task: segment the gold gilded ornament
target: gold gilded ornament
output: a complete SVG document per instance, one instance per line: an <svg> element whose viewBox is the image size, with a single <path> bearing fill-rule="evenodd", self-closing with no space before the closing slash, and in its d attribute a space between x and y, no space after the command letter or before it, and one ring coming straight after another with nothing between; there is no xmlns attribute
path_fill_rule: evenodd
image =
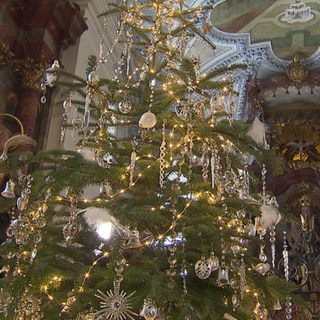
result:
<svg viewBox="0 0 320 320"><path fill-rule="evenodd" d="M286 71L286 73L288 77L294 84L298 89L302 86L308 75L308 71L306 70L304 65L302 61L299 57L297 53L293 56L293 61L289 66Z"/></svg>

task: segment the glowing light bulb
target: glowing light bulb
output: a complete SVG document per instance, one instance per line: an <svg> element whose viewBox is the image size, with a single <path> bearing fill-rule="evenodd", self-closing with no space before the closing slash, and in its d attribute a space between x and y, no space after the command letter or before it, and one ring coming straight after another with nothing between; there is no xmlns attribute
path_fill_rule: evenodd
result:
<svg viewBox="0 0 320 320"><path fill-rule="evenodd" d="M111 238L112 232L112 223L110 222L106 222L99 224L96 229L96 231L100 238L104 239L105 240L109 240Z"/></svg>

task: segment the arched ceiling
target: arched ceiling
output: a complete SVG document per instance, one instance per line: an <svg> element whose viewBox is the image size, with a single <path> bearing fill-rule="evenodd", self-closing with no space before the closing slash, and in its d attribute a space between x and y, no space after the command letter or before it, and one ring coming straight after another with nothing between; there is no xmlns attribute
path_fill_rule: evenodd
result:
<svg viewBox="0 0 320 320"><path fill-rule="evenodd" d="M279 58L291 60L295 52L299 52L305 58L309 57L317 51L320 43L320 5L319 1L314 1L262 0L249 0L245 1L233 0L226 0L217 4L212 13L212 23L220 30L230 33L250 33L251 43L258 43L270 41L273 51Z"/></svg>
<svg viewBox="0 0 320 320"><path fill-rule="evenodd" d="M213 26L210 33L213 42L217 45L216 54L204 58L203 67L204 71L221 66L229 65L233 63L243 63L247 65L247 70L235 77L235 90L239 93L238 97L236 118L246 119L250 112L246 96L248 88L248 84L256 79L271 79L286 75L286 72L297 52L307 71L320 74L320 2L313 0L309 1L295 0L210 0L214 7L209 18ZM282 101L293 100L297 98L297 90L276 90L277 102L274 101L274 88L269 102L273 104L283 104ZM305 103L314 103L314 96L310 94L310 88L303 88L299 90ZM313 89L313 93L318 96L318 84ZM194 2L205 2L202 0L198 0Z"/></svg>

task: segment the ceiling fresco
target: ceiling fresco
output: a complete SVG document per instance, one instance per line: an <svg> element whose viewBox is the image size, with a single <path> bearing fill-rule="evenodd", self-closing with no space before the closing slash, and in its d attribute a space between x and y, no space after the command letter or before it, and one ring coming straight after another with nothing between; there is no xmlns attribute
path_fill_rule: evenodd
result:
<svg viewBox="0 0 320 320"><path fill-rule="evenodd" d="M295 52L299 52L303 58L307 58L311 56L316 52L320 45L320 1L284 0L226 0L217 3L212 13L212 22L217 29L230 33L249 33L251 43L260 43L270 41L274 53L281 59L291 60Z"/></svg>

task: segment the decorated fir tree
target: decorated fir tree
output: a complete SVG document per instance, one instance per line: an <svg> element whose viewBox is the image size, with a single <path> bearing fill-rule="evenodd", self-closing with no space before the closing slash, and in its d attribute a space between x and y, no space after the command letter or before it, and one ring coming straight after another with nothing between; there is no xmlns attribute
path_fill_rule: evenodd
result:
<svg viewBox="0 0 320 320"><path fill-rule="evenodd" d="M233 77L240 76L245 65L233 65L203 73L201 66L201 50L215 50L210 40L209 7L186 7L182 1L134 1L130 4L114 5L103 15L118 14L117 37L108 49L101 41L100 57L90 57L85 78L73 77L58 69L50 70L58 76L57 84L64 89L65 126L63 132L70 129L77 140L77 150L44 150L37 153L7 154L2 157L1 169L14 185L14 198L2 197L1 210L10 214L11 223L7 231L8 240L1 247L2 271L0 299L2 318L7 319L105 319L113 320L136 319L268 319L276 302L285 303L285 298L291 290L285 278L278 277L275 266L275 226L280 218L273 198L267 194L264 185L265 166L273 163L267 151L248 134L249 125L234 119L236 93L233 87ZM123 49L114 74L109 80L98 75L112 55L115 46ZM253 162L262 172L262 176L254 176L250 168ZM289 272L284 262L284 277ZM270 241L264 242L265 235L270 235ZM272 248L268 258L266 247Z"/></svg>

